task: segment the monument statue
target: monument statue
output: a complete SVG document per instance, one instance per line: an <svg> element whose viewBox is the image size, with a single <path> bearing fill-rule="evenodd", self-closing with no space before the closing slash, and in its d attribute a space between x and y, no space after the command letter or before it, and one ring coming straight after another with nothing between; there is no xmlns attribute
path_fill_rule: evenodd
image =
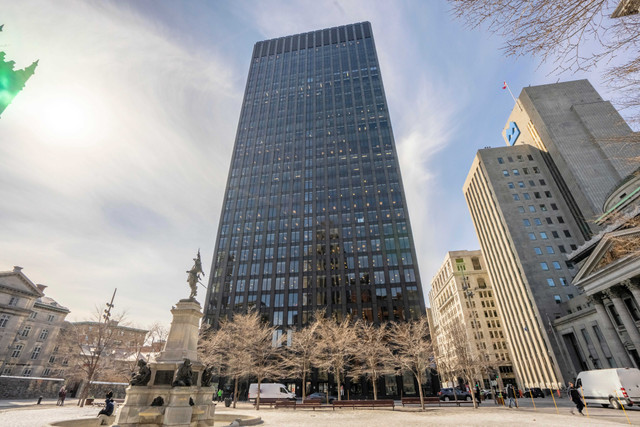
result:
<svg viewBox="0 0 640 427"><path fill-rule="evenodd" d="M185 358L183 364L178 368L177 372L176 377L172 385L173 387L180 386L192 386L193 372L190 360L187 358Z"/></svg>
<svg viewBox="0 0 640 427"><path fill-rule="evenodd" d="M137 363L138 368L138 372L134 374L130 382L131 386L146 386L149 381L151 377L151 371L147 364L143 359L139 359Z"/></svg>
<svg viewBox="0 0 640 427"><path fill-rule="evenodd" d="M199 250L198 249L197 258L192 259L195 261L193 266L188 272L188 277L187 281L191 289L191 292L189 298L194 299L197 293L197 286L200 281L200 274L204 275L202 268L201 259Z"/></svg>
<svg viewBox="0 0 640 427"><path fill-rule="evenodd" d="M211 384L213 377L213 372L214 366L212 365L207 365L202 374L201 383L201 387L207 387L211 386Z"/></svg>

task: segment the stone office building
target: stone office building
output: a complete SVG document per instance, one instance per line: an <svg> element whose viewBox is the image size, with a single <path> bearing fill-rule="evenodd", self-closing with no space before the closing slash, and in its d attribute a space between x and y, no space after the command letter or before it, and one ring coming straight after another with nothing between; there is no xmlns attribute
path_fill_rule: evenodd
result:
<svg viewBox="0 0 640 427"><path fill-rule="evenodd" d="M551 321L566 314L563 303L575 297L579 292L569 282L575 271L573 265L565 259L567 254L585 241L539 149L530 145L519 145L511 147L492 148L479 150L464 186L464 192L485 259L500 315L503 320L507 343L520 387L556 388L564 383L565 361L559 357L559 345L549 326Z"/></svg>
<svg viewBox="0 0 640 427"><path fill-rule="evenodd" d="M0 272L0 374L4 376L43 377L60 377L64 375L64 369L58 366L56 362L57 352L57 337L66 317L70 311L49 297L44 294L45 285L35 284L22 272L22 268L15 266L13 270Z"/></svg>
<svg viewBox="0 0 640 427"><path fill-rule="evenodd" d="M573 301L568 308L571 314L555 320L554 326L563 343L566 356L571 362L573 378L582 370L622 367L640 367L640 175L634 174L625 179L610 195L604 205L605 213L598 219L604 230L579 248L570 255L571 259L580 264L580 269L573 282L582 293L581 297Z"/></svg>
<svg viewBox="0 0 640 427"><path fill-rule="evenodd" d="M609 102L603 100L586 80L523 88L505 127L504 134L508 147L479 150L464 187L464 192L496 292L497 300L505 322L508 343L520 385L547 388L561 387L572 378L574 371L562 338L552 326L553 322L569 313L580 290L570 283L577 271L567 254L602 231L602 222L597 220L605 213L603 207L614 188L638 166L628 160L640 157L640 144L624 143L634 133Z"/></svg>
<svg viewBox="0 0 640 427"><path fill-rule="evenodd" d="M484 382L483 387L488 389L497 384L493 383L497 374L500 381L499 388L508 383L515 384L515 377L504 333L503 322L498 312L493 288L486 267L484 258L480 250L470 251L449 251L438 273L433 277L429 294L431 310L431 330L438 361L442 358L445 365L454 365L456 355L452 353L451 340L460 337L451 334L451 330L464 331L470 354L487 362L477 370L477 379ZM456 378L441 378L450 384L457 383Z"/></svg>

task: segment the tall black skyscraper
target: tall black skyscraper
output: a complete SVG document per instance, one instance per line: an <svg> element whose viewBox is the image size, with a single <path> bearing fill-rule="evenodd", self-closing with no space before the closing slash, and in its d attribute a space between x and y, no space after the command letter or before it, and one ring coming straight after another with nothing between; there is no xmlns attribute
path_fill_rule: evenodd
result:
<svg viewBox="0 0 640 427"><path fill-rule="evenodd" d="M339 318L347 314L378 322L416 318L425 312L423 295L399 166L370 23L366 22L258 42L254 47L224 200L205 308L205 320L213 326L233 313L256 307L283 330L305 324L315 309L324 307Z"/></svg>

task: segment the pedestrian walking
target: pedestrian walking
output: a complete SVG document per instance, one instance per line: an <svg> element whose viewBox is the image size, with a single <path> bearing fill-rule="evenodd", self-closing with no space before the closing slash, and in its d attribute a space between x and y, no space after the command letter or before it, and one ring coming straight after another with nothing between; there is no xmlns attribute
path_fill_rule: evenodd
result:
<svg viewBox="0 0 640 427"><path fill-rule="evenodd" d="M62 406L64 405L64 401L66 397L67 391L65 387L66 386L62 386L59 391L58 398L59 396L59 398L57 402L57 406Z"/></svg>
<svg viewBox="0 0 640 427"><path fill-rule="evenodd" d="M584 416L585 414L581 411L583 410L585 406L583 402L581 394L579 392L572 382L570 382L569 385L569 397L576 406L576 408L580 414ZM571 410L571 413L574 414L574 410Z"/></svg>
<svg viewBox="0 0 640 427"><path fill-rule="evenodd" d="M507 384L507 395L509 402L509 408L513 406L518 407L517 403L515 399L515 394L516 392L514 388L511 384Z"/></svg>
<svg viewBox="0 0 640 427"><path fill-rule="evenodd" d="M481 403L481 398L480 389L478 383L476 383L474 391L475 397L476 400L478 405Z"/></svg>

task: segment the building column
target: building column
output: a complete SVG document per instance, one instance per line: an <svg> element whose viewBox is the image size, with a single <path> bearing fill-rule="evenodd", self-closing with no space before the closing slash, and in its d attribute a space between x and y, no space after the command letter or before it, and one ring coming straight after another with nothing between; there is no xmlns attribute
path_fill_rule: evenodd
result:
<svg viewBox="0 0 640 427"><path fill-rule="evenodd" d="M589 301L593 303L598 317L600 321L598 322L601 327L601 331L611 353L615 360L618 367L632 367L634 366L617 332L616 328L608 314L602 300L602 294L596 294L588 297Z"/></svg>
<svg viewBox="0 0 640 427"><path fill-rule="evenodd" d="M631 280L626 280L621 283L621 284L627 288L630 291L634 298L637 306L640 307L640 282Z"/></svg>
<svg viewBox="0 0 640 427"><path fill-rule="evenodd" d="M622 298L621 289L617 287L611 287L604 292L613 303L629 336L636 349L640 352L640 333L624 302Z"/></svg>

